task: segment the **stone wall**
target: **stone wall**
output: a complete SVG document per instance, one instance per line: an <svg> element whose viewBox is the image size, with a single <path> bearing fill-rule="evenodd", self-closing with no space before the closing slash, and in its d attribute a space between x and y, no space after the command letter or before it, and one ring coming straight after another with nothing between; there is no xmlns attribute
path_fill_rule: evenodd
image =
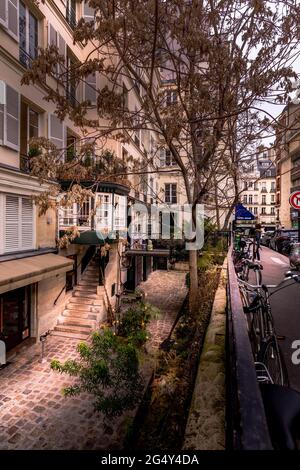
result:
<svg viewBox="0 0 300 470"><path fill-rule="evenodd" d="M36 242L38 249L48 247L56 247L56 214L55 209L48 209L45 215L37 217L37 238Z"/></svg>
<svg viewBox="0 0 300 470"><path fill-rule="evenodd" d="M63 273L49 278L39 282L37 292L37 340L39 340L39 336L49 329L51 329L57 324L57 319L63 308L66 301L66 295L63 291L58 300L56 305L53 303L65 285L66 279L65 273Z"/></svg>
<svg viewBox="0 0 300 470"><path fill-rule="evenodd" d="M110 249L109 256L109 262L106 267L105 272L105 287L107 295L112 306L115 306L117 298L116 295L118 293L120 285L119 257L118 252L118 243L112 244ZM105 295L104 297L105 304L107 308L107 300ZM112 295L113 285L115 285L114 290L114 295ZM101 289L101 293L104 291Z"/></svg>
<svg viewBox="0 0 300 470"><path fill-rule="evenodd" d="M226 405L225 374L225 345L226 323L226 292L227 270L227 257L222 268L219 285L216 293L212 310L210 322L206 334L203 348L200 359L194 391L186 429L185 439L183 448L191 450L225 450L225 409Z"/></svg>

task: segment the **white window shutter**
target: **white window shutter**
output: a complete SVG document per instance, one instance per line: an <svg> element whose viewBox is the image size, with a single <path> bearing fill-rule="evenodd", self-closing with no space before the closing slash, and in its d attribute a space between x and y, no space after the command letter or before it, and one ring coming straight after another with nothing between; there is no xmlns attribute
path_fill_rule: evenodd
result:
<svg viewBox="0 0 300 470"><path fill-rule="evenodd" d="M4 141L4 103L3 105L0 101L0 145L3 145Z"/></svg>
<svg viewBox="0 0 300 470"><path fill-rule="evenodd" d="M56 30L52 25L50 22L48 25L48 46L53 46L58 47L58 34ZM58 68L57 63L56 66L54 68L55 75L58 71Z"/></svg>
<svg viewBox="0 0 300 470"><path fill-rule="evenodd" d="M53 114L49 114L48 119L48 135L50 140L55 144L57 148L62 150L64 148L65 144L65 130L64 125L57 116Z"/></svg>
<svg viewBox="0 0 300 470"><path fill-rule="evenodd" d="M13 37L18 41L19 39L19 0L8 0L7 11L7 27Z"/></svg>
<svg viewBox="0 0 300 470"><path fill-rule="evenodd" d="M1 24L7 27L7 4L8 0L1 0L0 3L0 24Z"/></svg>
<svg viewBox="0 0 300 470"><path fill-rule="evenodd" d="M166 160L166 153L165 148L161 148L160 151L160 165L161 167L165 166Z"/></svg>
<svg viewBox="0 0 300 470"><path fill-rule="evenodd" d="M97 91L96 93L97 82L96 73L92 73L85 77L85 100L89 100L91 104L95 104L97 101Z"/></svg>
<svg viewBox="0 0 300 470"><path fill-rule="evenodd" d="M5 108L4 108L6 101L6 91L5 82L1 80L0 81L0 145L3 145L4 143L4 116Z"/></svg>
<svg viewBox="0 0 300 470"><path fill-rule="evenodd" d="M33 203L31 199L26 198L22 197L21 220L21 225L22 239L21 241L22 249L29 249L33 248Z"/></svg>
<svg viewBox="0 0 300 470"><path fill-rule="evenodd" d="M66 43L65 41L59 33L58 34L58 46L59 54L63 56L64 58L64 62L59 68L59 73L61 74L66 72Z"/></svg>
<svg viewBox="0 0 300 470"><path fill-rule="evenodd" d="M20 214L19 207L19 197L11 195L6 195L5 202L5 220L4 243L4 251L9 252L18 250L20 245L20 237L19 214Z"/></svg>
<svg viewBox="0 0 300 470"><path fill-rule="evenodd" d="M57 47L58 43L57 38L57 32L50 22L48 25L48 44L49 46L53 45Z"/></svg>
<svg viewBox="0 0 300 470"><path fill-rule="evenodd" d="M84 3L84 13L83 15L86 22L93 21L95 17L95 9L89 6L88 3Z"/></svg>
<svg viewBox="0 0 300 470"><path fill-rule="evenodd" d="M20 96L18 92L6 84L6 106L4 106L4 144L9 147L15 150L19 151L20 131Z"/></svg>

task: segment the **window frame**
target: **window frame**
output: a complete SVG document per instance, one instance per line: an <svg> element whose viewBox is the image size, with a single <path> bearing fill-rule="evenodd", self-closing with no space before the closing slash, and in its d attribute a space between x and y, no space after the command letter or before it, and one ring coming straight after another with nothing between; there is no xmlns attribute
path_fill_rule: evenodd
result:
<svg viewBox="0 0 300 470"><path fill-rule="evenodd" d="M30 62L36 59L38 54L39 26L39 20L36 16L25 3L20 0L19 5L18 23L19 29L18 31L19 35L19 60L22 65L27 68L30 66ZM35 49L35 55L33 58L30 54L30 15L34 18L36 26L35 36L36 40ZM24 7L25 13L25 49L22 47L21 49L20 32L20 3ZM25 56L25 63L21 60L22 52Z"/></svg>
<svg viewBox="0 0 300 470"><path fill-rule="evenodd" d="M177 204L177 183L165 183L165 203L170 204ZM170 188L169 191L167 191L167 186L171 187ZM167 195L169 192L169 200L167 200ZM175 194L174 191L174 186L175 188ZM176 200L173 200L174 199Z"/></svg>
<svg viewBox="0 0 300 470"><path fill-rule="evenodd" d="M0 145L9 148L18 152L20 151L20 127L21 105L21 96L19 92L14 88L9 85L4 81L0 81L0 89L2 86L2 91L4 95L3 118L3 140L0 141ZM9 141L7 135L7 117L9 116L14 119L18 121L18 144L14 144L14 143ZM17 118L11 114L7 110L7 89L8 87L16 93L18 98L18 101L17 105L18 109L18 114Z"/></svg>
<svg viewBox="0 0 300 470"><path fill-rule="evenodd" d="M28 195L11 193L7 192L0 193L0 255L3 255L11 253L16 253L24 251L31 251L35 249L36 243L36 208L34 203ZM18 236L18 248L11 250L5 250L6 238L6 197L8 196L14 197L18 198L18 213L16 214L17 218ZM32 229L32 242L31 247L24 247L22 243L23 241L23 217L22 202L23 198L32 202L32 221L31 225Z"/></svg>
<svg viewBox="0 0 300 470"><path fill-rule="evenodd" d="M17 0L16 5L13 2L13 0L0 0L5 2L5 8L4 6L5 15L5 19L0 18L0 25L2 25L5 29L8 35L9 34L18 44L19 40L19 0ZM9 27L9 16L8 12L9 8L9 4L10 4L16 9L17 13L17 31L15 34Z"/></svg>

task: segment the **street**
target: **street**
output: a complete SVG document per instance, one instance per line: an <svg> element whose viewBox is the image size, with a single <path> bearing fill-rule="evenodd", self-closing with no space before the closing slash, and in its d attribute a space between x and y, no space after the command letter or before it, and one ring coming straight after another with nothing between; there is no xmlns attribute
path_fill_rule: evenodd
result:
<svg viewBox="0 0 300 470"><path fill-rule="evenodd" d="M300 284L295 284L284 289L275 294L271 297L272 313L275 321L275 325L278 336L283 336L286 338L279 341L282 351L284 355L288 371L291 386L300 392L300 365L294 365L290 359L294 350L291 347L294 340L300 340ZM260 254L263 267L263 284L277 284L283 280L286 271L290 270L288 258L266 247L262 247Z"/></svg>

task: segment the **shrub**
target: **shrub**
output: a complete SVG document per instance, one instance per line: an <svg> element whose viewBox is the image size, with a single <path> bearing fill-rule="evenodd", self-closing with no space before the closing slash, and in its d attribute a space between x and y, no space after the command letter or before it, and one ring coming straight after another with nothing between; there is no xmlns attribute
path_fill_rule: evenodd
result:
<svg viewBox="0 0 300 470"><path fill-rule="evenodd" d="M147 326L150 320L155 317L159 316L159 310L149 303L140 302L134 306L129 308L123 315L118 327L118 334L123 337L127 337L134 345L138 347L143 345L146 341L149 335L147 331Z"/></svg>
<svg viewBox="0 0 300 470"><path fill-rule="evenodd" d="M64 396L74 396L83 392L87 392L93 394L95 399L94 404L95 410L103 413L106 417L111 418L121 415L124 411L132 409L136 406L137 401L141 396L143 389L143 381L139 371L139 362L137 348L129 341L124 341L124 338L115 335L108 327L100 332L95 332L92 336L91 346L85 343L78 344L79 360L68 360L63 364L56 360L51 361L51 368L61 373L66 373L69 375L77 378L77 383L63 389Z"/></svg>

